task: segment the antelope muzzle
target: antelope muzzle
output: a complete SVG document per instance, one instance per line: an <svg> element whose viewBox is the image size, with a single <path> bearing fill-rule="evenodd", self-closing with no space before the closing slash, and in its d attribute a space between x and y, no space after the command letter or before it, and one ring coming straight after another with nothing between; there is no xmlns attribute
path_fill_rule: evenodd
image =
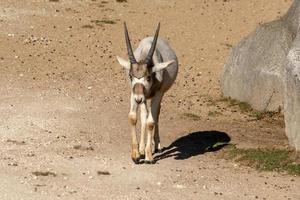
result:
<svg viewBox="0 0 300 200"><path fill-rule="evenodd" d="M133 92L135 97L135 101L139 104L142 104L140 103L144 102L145 98L145 87L144 85L140 83L136 83L133 88Z"/></svg>

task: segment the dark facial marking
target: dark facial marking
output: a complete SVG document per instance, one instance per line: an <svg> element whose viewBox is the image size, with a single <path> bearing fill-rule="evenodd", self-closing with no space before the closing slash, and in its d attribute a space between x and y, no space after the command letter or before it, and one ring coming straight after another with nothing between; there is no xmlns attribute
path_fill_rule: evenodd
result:
<svg viewBox="0 0 300 200"><path fill-rule="evenodd" d="M145 77L149 75L150 74L149 69L145 63L140 62L140 63L133 64L131 67L130 72L131 75L139 79L143 77Z"/></svg>
<svg viewBox="0 0 300 200"><path fill-rule="evenodd" d="M149 74L146 78L146 79L149 83L151 80L151 76Z"/></svg>

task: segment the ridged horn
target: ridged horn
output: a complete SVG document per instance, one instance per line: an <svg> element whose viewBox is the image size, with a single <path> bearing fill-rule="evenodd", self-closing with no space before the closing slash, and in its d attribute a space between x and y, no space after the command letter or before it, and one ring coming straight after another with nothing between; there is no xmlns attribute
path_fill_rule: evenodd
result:
<svg viewBox="0 0 300 200"><path fill-rule="evenodd" d="M159 22L156 30L155 35L153 39L151 47L146 58L145 62L149 65L151 64L153 55L156 47L158 37L160 28L160 24Z"/></svg>
<svg viewBox="0 0 300 200"><path fill-rule="evenodd" d="M130 63L133 64L137 63L136 59L135 58L133 53L132 48L130 41L128 32L127 27L125 21L124 23L124 30L126 43L128 56L129 56Z"/></svg>

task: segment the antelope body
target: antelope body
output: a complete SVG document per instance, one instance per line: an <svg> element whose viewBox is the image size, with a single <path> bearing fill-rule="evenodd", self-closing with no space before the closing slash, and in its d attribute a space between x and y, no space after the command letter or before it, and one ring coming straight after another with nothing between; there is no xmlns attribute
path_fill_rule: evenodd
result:
<svg viewBox="0 0 300 200"><path fill-rule="evenodd" d="M154 37L147 37L142 40L137 48L133 53L126 25L124 22L125 37L129 59L128 61L117 56L118 61L125 69L129 77L131 88L131 103L129 115L129 119L132 139L131 152L131 157L135 163L139 163L140 157L145 155L145 163L149 164L154 163L153 154L156 151L161 151L161 149L158 124L162 98L164 94L173 84L176 78L178 70L178 63L176 55L169 45L165 40L158 38L160 23L158 26ZM139 106L141 110L141 135L139 145L138 142L136 132L137 112ZM147 100L150 100L150 104L149 109L147 106ZM145 146L145 134L147 137L147 141Z"/></svg>

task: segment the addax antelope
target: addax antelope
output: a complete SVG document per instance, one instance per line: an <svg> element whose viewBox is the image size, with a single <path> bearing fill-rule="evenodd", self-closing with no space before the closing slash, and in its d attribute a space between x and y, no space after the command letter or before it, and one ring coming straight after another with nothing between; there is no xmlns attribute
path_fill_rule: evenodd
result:
<svg viewBox="0 0 300 200"><path fill-rule="evenodd" d="M129 61L117 56L117 59L121 66L125 68L126 73L129 78L131 87L131 103L129 115L129 119L132 139L131 154L132 159L135 163L139 163L140 157L145 155L145 163L150 164L154 163L153 154L156 151L161 151L159 132L159 126L158 124L162 98L165 92L171 87L175 80L178 72L178 62L177 57L174 52L166 41L158 37L159 33L160 25L159 23L154 37L148 37L143 39L139 44L136 50L133 53L126 24L124 22L124 28L127 50ZM141 120L141 135L139 145L136 133L137 115L137 110L139 106L141 110L140 114ZM149 100L150 105L148 109L147 105L147 100ZM145 146L145 134L147 137Z"/></svg>

